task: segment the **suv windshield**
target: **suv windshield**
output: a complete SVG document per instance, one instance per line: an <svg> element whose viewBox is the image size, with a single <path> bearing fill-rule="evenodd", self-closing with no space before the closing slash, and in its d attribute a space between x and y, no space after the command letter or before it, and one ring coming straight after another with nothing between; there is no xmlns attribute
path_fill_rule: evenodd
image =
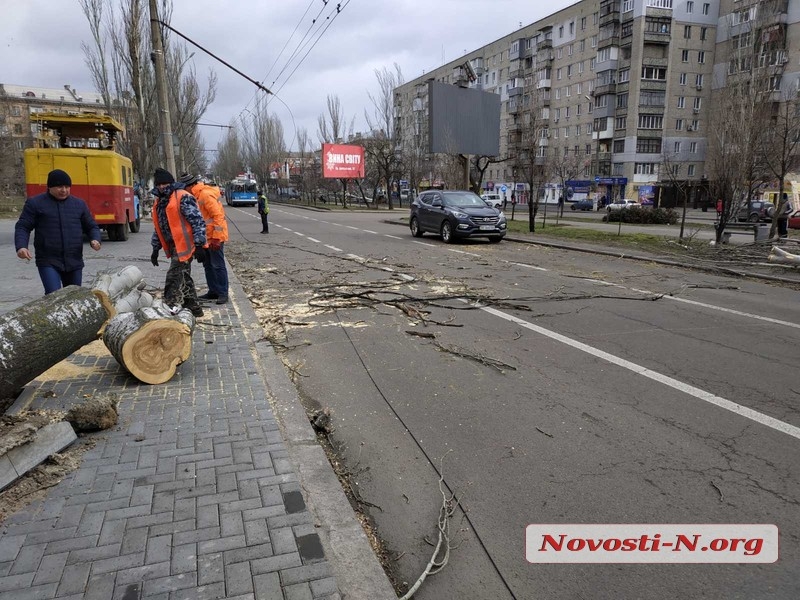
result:
<svg viewBox="0 0 800 600"><path fill-rule="evenodd" d="M443 195L443 201L445 206L452 207L484 207L486 206L483 200L479 197L471 192L445 192Z"/></svg>

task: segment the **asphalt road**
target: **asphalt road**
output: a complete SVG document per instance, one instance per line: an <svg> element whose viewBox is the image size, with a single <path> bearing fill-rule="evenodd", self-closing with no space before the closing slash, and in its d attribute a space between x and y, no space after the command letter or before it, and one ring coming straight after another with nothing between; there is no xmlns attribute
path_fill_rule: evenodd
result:
<svg viewBox="0 0 800 600"><path fill-rule="evenodd" d="M268 337L277 345L307 407L329 407L337 446L366 512L375 520L399 581L413 582L430 558L441 497L438 474L463 501L452 522L452 549L446 569L427 580L415 597L424 599L503 598L800 598L800 462L800 387L797 383L800 300L795 290L656 265L508 242L492 245L480 240L449 246L430 236L414 240L406 228L384 223L386 213L329 213L272 205L270 235L262 235L255 209L227 209L232 237L225 251L250 295ZM780 559L775 564L530 564L525 559L525 526L549 523L772 523L780 527ZM86 250L87 274L103 268L108 256L128 256L153 282L161 282L164 273L149 265L146 228L126 243L105 244L98 254ZM0 289L0 311L41 290L34 266L17 260L12 267L16 285ZM11 221L0 221L0 239L9 253Z"/></svg>
<svg viewBox="0 0 800 600"><path fill-rule="evenodd" d="M277 205L272 208L270 235L261 235L254 209L228 209L233 238L226 251L254 302L268 336L279 346L307 406L330 408L336 443L361 499L387 545L398 580L413 582L429 560L441 497L438 476L463 499L452 525L453 548L446 568L423 585L416 598L800 598L800 463L800 388L796 380L800 326L798 291L660 266L508 242L492 245L480 240L449 246L434 237L412 238L407 229L383 222L386 213L329 213ZM773 564L530 564L525 559L525 526L532 523L772 523L780 527L780 560Z"/></svg>

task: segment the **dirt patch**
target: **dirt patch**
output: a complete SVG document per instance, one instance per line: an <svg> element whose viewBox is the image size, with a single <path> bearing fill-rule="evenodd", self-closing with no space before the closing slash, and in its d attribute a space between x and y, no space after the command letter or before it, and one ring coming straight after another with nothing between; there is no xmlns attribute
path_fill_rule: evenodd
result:
<svg viewBox="0 0 800 600"><path fill-rule="evenodd" d="M46 460L13 483L0 494L0 525L9 516L22 509L31 503L46 497L48 489L56 485L63 480L65 476L79 467L84 453L96 445L95 440L80 440L61 453L53 454Z"/></svg>
<svg viewBox="0 0 800 600"><path fill-rule="evenodd" d="M12 449L29 442L34 438L37 431L46 425L62 420L64 414L57 411L38 410L34 411L23 412L17 415L0 415L0 456Z"/></svg>

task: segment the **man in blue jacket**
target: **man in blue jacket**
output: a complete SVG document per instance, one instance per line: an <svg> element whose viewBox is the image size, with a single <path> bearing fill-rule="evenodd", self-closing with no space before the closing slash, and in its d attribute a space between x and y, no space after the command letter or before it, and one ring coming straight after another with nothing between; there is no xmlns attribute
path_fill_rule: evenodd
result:
<svg viewBox="0 0 800 600"><path fill-rule="evenodd" d="M33 257L28 248L31 231L35 230L34 242L35 262L46 294L50 294L63 286L74 285L80 286L82 282L83 256L83 233L89 237L91 248L97 252L100 248L101 232L84 201L71 195L71 178L65 171L57 169L48 173L47 184L48 191L28 199L15 226L15 246L17 255L20 259L29 260Z"/></svg>

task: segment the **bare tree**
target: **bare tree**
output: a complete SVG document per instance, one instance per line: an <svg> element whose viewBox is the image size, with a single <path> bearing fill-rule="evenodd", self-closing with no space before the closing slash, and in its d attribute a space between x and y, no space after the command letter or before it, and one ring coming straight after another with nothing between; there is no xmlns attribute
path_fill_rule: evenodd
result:
<svg viewBox="0 0 800 600"><path fill-rule="evenodd" d="M398 87L404 83L400 67L395 63L393 72L385 67L381 70L376 69L375 74L378 84L378 93L374 96L368 92L368 96L373 106L373 112L372 116L365 110L365 119L371 132L365 145L366 160L375 169L374 178L373 197L375 201L377 188L384 181L390 211L394 208L392 196L390 192L395 181L399 180L402 174L402 165L395 135L395 105L393 95L394 88Z"/></svg>
<svg viewBox="0 0 800 600"><path fill-rule="evenodd" d="M789 204L790 198L783 192L786 178L789 173L795 171L800 165L800 104L796 93L790 96L784 93L780 103L774 106L774 112L770 117L770 123L761 139L764 161L769 171L777 180L778 199L772 219L769 237L775 237L778 219L786 216L786 210Z"/></svg>
<svg viewBox="0 0 800 600"><path fill-rule="evenodd" d="M231 122L231 126L222 140L218 143L216 156L212 170L224 181L228 181L232 179L242 172L245 163L244 152L241 136L241 131L235 122Z"/></svg>
<svg viewBox="0 0 800 600"><path fill-rule="evenodd" d="M664 151L661 158L661 163L659 169L661 177L670 182L670 185L680 199L682 208L682 212L679 236L680 241L684 238L686 214L689 190L691 183L689 180L680 176L680 170L682 163L678 154Z"/></svg>
<svg viewBox="0 0 800 600"><path fill-rule="evenodd" d="M260 97L252 114L251 129L245 134L246 146L246 157L247 163L261 186L265 187L270 178L271 171L275 165L281 166L287 155L283 126L277 115L268 113L268 105L264 98Z"/></svg>
<svg viewBox="0 0 800 600"><path fill-rule="evenodd" d="M348 126L340 100L337 95L328 95L326 102L327 113L319 114L318 121L318 130L317 134L320 144L327 143L341 143L351 138L353 134L354 128L355 117L352 118ZM342 206L345 207L347 199L347 179L342 179Z"/></svg>

